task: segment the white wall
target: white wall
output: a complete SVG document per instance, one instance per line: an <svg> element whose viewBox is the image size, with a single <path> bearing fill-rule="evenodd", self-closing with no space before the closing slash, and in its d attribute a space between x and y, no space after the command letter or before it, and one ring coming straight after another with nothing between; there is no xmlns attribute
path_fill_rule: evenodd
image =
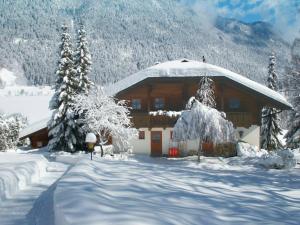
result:
<svg viewBox="0 0 300 225"><path fill-rule="evenodd" d="M237 139L248 143L252 145L257 146L260 150L260 126L252 125L251 127L247 128L241 127L237 127L236 130L236 135ZM242 131L243 133L242 137L240 139L240 135L239 132Z"/></svg>
<svg viewBox="0 0 300 225"><path fill-rule="evenodd" d="M137 138L131 141L133 148L133 154L142 154L151 155L151 131L162 131L162 154L168 154L169 148L174 145L184 151L184 154L187 154L191 150L198 150L198 140L193 140L185 142L179 143L173 143L170 139L170 132L174 128L153 128L150 130L147 128L140 128L139 130L145 132L145 139L141 140ZM260 126L253 125L249 128L240 127L236 128L236 135L237 139L244 141L259 148L260 148ZM243 133L241 139L239 133L241 130Z"/></svg>

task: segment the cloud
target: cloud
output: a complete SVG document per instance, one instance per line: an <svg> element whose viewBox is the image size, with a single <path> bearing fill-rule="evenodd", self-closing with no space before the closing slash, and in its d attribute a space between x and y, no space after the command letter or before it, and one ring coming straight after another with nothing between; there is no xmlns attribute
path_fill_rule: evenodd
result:
<svg viewBox="0 0 300 225"><path fill-rule="evenodd" d="M263 21L272 24L274 28L274 31L281 35L285 39L290 42L296 37L300 37L300 1L298 0L226 0L181 0L182 3L191 5L195 12L197 12L205 22L209 23L213 23L215 18L218 16L222 16L236 19L247 22Z"/></svg>

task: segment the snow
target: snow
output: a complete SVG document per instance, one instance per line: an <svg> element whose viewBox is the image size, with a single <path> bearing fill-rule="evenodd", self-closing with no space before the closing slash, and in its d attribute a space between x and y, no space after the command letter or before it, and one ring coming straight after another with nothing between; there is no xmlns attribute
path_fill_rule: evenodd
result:
<svg viewBox="0 0 300 225"><path fill-rule="evenodd" d="M181 115L182 111L170 111L162 110L159 110L155 111L151 111L150 110L149 115L154 116L164 116L173 117L177 117Z"/></svg>
<svg viewBox="0 0 300 225"><path fill-rule="evenodd" d="M0 224L3 225L54 225L53 204L53 193L55 189L57 180L64 174L68 167L67 164L56 162L49 162L45 157L47 154L45 149L37 149L28 151L21 150L15 151L11 151L4 153L0 153Z"/></svg>
<svg viewBox="0 0 300 225"><path fill-rule="evenodd" d="M14 73L4 68L0 69L0 79L3 83L5 88L5 86L10 86L15 85L16 81L16 77L17 78L14 74Z"/></svg>
<svg viewBox="0 0 300 225"><path fill-rule="evenodd" d="M298 224L298 219L296 215L300 215L300 178L299 167L291 170L266 170L261 168L245 165L229 165L229 159L215 158L204 158L200 164L196 163L196 158L172 159L141 157L115 157L109 156L103 159L95 156L93 161L82 159L60 180L54 193L54 212L56 225L107 224L181 224L265 224ZM240 160L240 156L234 158Z"/></svg>
<svg viewBox="0 0 300 225"><path fill-rule="evenodd" d="M261 157L265 154L269 154L268 153L266 150L262 149L259 150L257 146L254 146L247 143L239 142L237 145L237 156L244 158L251 157Z"/></svg>
<svg viewBox="0 0 300 225"><path fill-rule="evenodd" d="M21 154L17 154L13 152L1 153L0 151L0 200L3 201L8 198L11 198L14 194L30 185L35 182L46 173L47 161L42 155L29 155L25 157Z"/></svg>
<svg viewBox="0 0 300 225"><path fill-rule="evenodd" d="M213 77L225 77L255 91L260 93L272 99L281 103L287 107L292 109L292 106L282 95L277 92L270 89L263 85L249 79L241 75L220 67L210 64L197 61L189 60L186 62L182 62L182 60L175 60L155 65L144 70L138 72L126 78L108 86L106 90L109 95L114 95L127 88L142 81L147 78L154 77L194 77L201 76L205 75Z"/></svg>
<svg viewBox="0 0 300 225"><path fill-rule="evenodd" d="M259 149L255 146L253 146L247 143L239 142L237 145L237 155L242 158L249 159L249 162L250 160L252 164L262 166L266 168L283 169L290 169L295 167L298 161L299 164L300 163L299 152L298 148L294 150L287 149L283 149L271 151L269 152L263 149Z"/></svg>

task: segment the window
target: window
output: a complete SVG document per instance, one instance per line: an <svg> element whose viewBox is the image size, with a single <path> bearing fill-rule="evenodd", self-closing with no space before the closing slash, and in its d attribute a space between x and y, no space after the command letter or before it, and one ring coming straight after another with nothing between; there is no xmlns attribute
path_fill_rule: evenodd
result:
<svg viewBox="0 0 300 225"><path fill-rule="evenodd" d="M155 110L156 109L163 109L164 107L164 99L162 98L155 98L154 103Z"/></svg>
<svg viewBox="0 0 300 225"><path fill-rule="evenodd" d="M170 139L173 140L173 131L170 131Z"/></svg>
<svg viewBox="0 0 300 225"><path fill-rule="evenodd" d="M240 107L240 100L235 98L231 98L233 99L229 99L229 109L239 109Z"/></svg>
<svg viewBox="0 0 300 225"><path fill-rule="evenodd" d="M141 100L139 99L132 99L132 109L136 110L140 110L141 108Z"/></svg>
<svg viewBox="0 0 300 225"><path fill-rule="evenodd" d="M140 140L144 140L145 138L145 131L139 131L139 138Z"/></svg>

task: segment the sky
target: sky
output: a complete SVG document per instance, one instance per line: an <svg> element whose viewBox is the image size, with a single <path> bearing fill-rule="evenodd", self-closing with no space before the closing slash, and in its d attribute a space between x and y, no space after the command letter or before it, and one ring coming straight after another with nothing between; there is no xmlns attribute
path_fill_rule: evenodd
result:
<svg viewBox="0 0 300 225"><path fill-rule="evenodd" d="M300 0L182 0L183 3L193 6L193 8L203 14L208 14L208 18L215 18L218 16L222 16L237 19L244 22L249 23L253 22L262 21L267 22L273 25L275 31L282 35L286 40L291 41L296 37L300 37Z"/></svg>

